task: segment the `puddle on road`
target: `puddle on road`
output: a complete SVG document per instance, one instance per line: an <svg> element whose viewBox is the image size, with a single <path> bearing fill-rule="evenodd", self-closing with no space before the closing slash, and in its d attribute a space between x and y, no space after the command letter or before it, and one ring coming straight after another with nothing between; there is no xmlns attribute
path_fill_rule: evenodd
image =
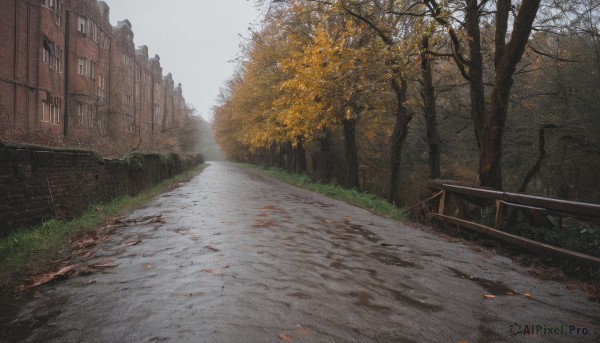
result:
<svg viewBox="0 0 600 343"><path fill-rule="evenodd" d="M412 262L406 261L394 255L386 253L380 252L373 252L368 255L374 258L387 265L393 265L402 267L407 268L417 268L422 269L422 267Z"/></svg>
<svg viewBox="0 0 600 343"><path fill-rule="evenodd" d="M357 291L359 292L355 292L349 293L350 296L358 298L357 299L357 300L354 304L361 306L367 307L376 310L384 310L388 311L392 309L391 308L386 306L371 304L371 299L373 299L373 296L367 292L363 291Z"/></svg>
<svg viewBox="0 0 600 343"><path fill-rule="evenodd" d="M367 229L366 229L361 225L355 224L345 223L345 225L337 225L337 228L341 229L347 232L352 234L361 236L373 243L377 243L381 241L381 238L373 232Z"/></svg>
<svg viewBox="0 0 600 343"><path fill-rule="evenodd" d="M393 289L381 287L391 293L397 301L401 303L412 307L435 312L442 310L442 306L429 303L426 302L425 299L419 300L413 298L407 295L400 291Z"/></svg>
<svg viewBox="0 0 600 343"><path fill-rule="evenodd" d="M485 279L470 276L454 268L448 267L446 268L453 272L455 276L471 281L483 288L487 290L490 294L498 296L507 296L516 295L520 294L505 284L499 281L493 281Z"/></svg>

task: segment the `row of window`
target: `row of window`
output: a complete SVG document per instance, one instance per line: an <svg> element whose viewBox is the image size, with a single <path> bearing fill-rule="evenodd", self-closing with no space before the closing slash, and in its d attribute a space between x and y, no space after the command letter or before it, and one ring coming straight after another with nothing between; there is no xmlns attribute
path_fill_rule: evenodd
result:
<svg viewBox="0 0 600 343"><path fill-rule="evenodd" d="M82 16L78 16L78 23L77 28L78 32L86 35L93 41L97 44L104 49L108 49L109 45L109 38L98 26L94 21L86 17Z"/></svg>
<svg viewBox="0 0 600 343"><path fill-rule="evenodd" d="M90 104L77 103L77 125L82 127L86 127L93 128L96 126L96 116L95 105Z"/></svg>
<svg viewBox="0 0 600 343"><path fill-rule="evenodd" d="M61 98L52 98L49 100L42 102L42 121L58 124L60 123L61 103Z"/></svg>
<svg viewBox="0 0 600 343"><path fill-rule="evenodd" d="M44 38L43 44L42 55L42 59L43 63L48 65L52 69L57 71L62 72L61 67L61 62L62 50L59 46L52 42Z"/></svg>
<svg viewBox="0 0 600 343"><path fill-rule="evenodd" d="M95 79L96 75L96 66L97 66L96 62L88 60L85 58L78 58L78 74L83 76L87 76L91 78L91 79Z"/></svg>
<svg viewBox="0 0 600 343"><path fill-rule="evenodd" d="M42 6L50 9L53 11L54 19L57 25L59 26L61 25L62 9L62 1L54 0L42 0L41 5Z"/></svg>

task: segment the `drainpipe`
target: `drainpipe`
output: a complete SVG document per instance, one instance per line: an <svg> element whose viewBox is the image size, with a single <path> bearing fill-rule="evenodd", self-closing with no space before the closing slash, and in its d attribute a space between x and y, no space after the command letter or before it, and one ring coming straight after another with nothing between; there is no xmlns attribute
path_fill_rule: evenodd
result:
<svg viewBox="0 0 600 343"><path fill-rule="evenodd" d="M14 9L14 32L13 63L13 79L16 83L13 83L13 129L16 133L17 129L16 125L17 107L17 89L18 91L17 84L17 61L18 45L17 41L18 37L17 31L18 27L18 21L17 23L18 15L18 0L15 0Z"/></svg>
<svg viewBox="0 0 600 343"><path fill-rule="evenodd" d="M70 11L67 9L65 12L65 43L64 56L65 54L64 63L65 66L64 71L64 102L63 123L64 127L63 128L64 132L63 133L64 137L68 136L69 100L69 93L70 89L69 86L70 56L70 25Z"/></svg>
<svg viewBox="0 0 600 343"><path fill-rule="evenodd" d="M107 101L107 117L108 115L107 122L107 136L110 131L111 126L112 108L111 104L112 84L112 75L113 65L112 67L113 57L112 49L113 40L112 33L109 37L110 40L109 45L109 63L108 78L108 83L106 83L107 80L105 80L104 90ZM108 87L105 86L108 84ZM108 32L107 35L108 37Z"/></svg>
<svg viewBox="0 0 600 343"><path fill-rule="evenodd" d="M39 106L40 88L40 54L37 52L35 60L36 71L35 88L35 109L36 107L35 116L36 116L35 121L35 126L41 128L40 121L41 120L39 116L40 110ZM41 25L41 10L38 6L38 29L37 36L40 40L42 36ZM38 44L38 50L40 44Z"/></svg>
<svg viewBox="0 0 600 343"><path fill-rule="evenodd" d="M30 126L30 93L29 95L30 90L29 86L31 85L30 74L30 33L31 28L30 26L31 16L30 12L31 2L27 1L27 12L26 16L27 20L27 29L26 42L27 46L26 53L26 83L27 87L25 90L26 94L26 119L25 123L26 123L25 127L29 132Z"/></svg>

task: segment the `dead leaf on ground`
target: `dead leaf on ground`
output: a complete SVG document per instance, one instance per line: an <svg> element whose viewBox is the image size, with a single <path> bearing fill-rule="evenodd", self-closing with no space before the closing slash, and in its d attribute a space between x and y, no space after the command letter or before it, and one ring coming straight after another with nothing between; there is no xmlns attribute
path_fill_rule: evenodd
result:
<svg viewBox="0 0 600 343"><path fill-rule="evenodd" d="M85 239L76 243L79 247L84 248L86 248L97 244L97 242L92 238L88 238L86 239Z"/></svg>
<svg viewBox="0 0 600 343"><path fill-rule="evenodd" d="M299 326L293 331L298 335L303 336L311 336L312 334L311 330L305 327Z"/></svg>
<svg viewBox="0 0 600 343"><path fill-rule="evenodd" d="M204 247L210 250L215 252L220 251L220 250L209 245L208 245Z"/></svg>
<svg viewBox="0 0 600 343"><path fill-rule="evenodd" d="M492 299L496 297L495 295L490 294L486 294L485 293L484 298L488 299Z"/></svg>
<svg viewBox="0 0 600 343"><path fill-rule="evenodd" d="M90 251L88 252L81 257L84 259L88 259L94 256L96 254L92 251Z"/></svg>
<svg viewBox="0 0 600 343"><path fill-rule="evenodd" d="M287 342L291 342L293 341L293 337L290 336L286 334L279 334L278 337L280 339Z"/></svg>
<svg viewBox="0 0 600 343"><path fill-rule="evenodd" d="M532 297L531 293L524 293L524 295L523 293L524 297L531 299Z"/></svg>
<svg viewBox="0 0 600 343"><path fill-rule="evenodd" d="M44 274L33 279L33 283L30 285L23 285L19 287L19 291L25 291L37 287L47 284L59 278L66 277L76 269L76 265L70 265L60 269L59 271L51 273Z"/></svg>
<svg viewBox="0 0 600 343"><path fill-rule="evenodd" d="M145 264L144 267L146 270L149 270L153 268L153 265L148 263L149 264Z"/></svg>
<svg viewBox="0 0 600 343"><path fill-rule="evenodd" d="M67 257L65 258L64 258L57 260L52 261L51 264L58 264L69 261L71 258L72 257Z"/></svg>
<svg viewBox="0 0 600 343"><path fill-rule="evenodd" d="M96 283L97 281L97 279L92 279L84 283L84 286L90 285Z"/></svg>
<svg viewBox="0 0 600 343"><path fill-rule="evenodd" d="M108 236L104 235L105 236L101 236L97 238L97 241L100 242L108 241L110 238Z"/></svg>
<svg viewBox="0 0 600 343"><path fill-rule="evenodd" d="M133 246L138 244L142 242L141 240L134 240L136 241L131 241L124 244L126 246Z"/></svg>

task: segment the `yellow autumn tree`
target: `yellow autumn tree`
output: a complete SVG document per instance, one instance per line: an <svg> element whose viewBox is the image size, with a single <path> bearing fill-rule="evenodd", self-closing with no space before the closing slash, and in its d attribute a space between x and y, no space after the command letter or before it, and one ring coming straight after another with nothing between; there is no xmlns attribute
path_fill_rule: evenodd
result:
<svg viewBox="0 0 600 343"><path fill-rule="evenodd" d="M365 98L368 93L364 89L365 70L368 66L367 50L360 41L363 35L361 28L352 21L347 21L342 25L328 25L328 19L319 24L310 40L306 44L302 39L293 38L298 46L305 45L304 49L295 50L281 63L283 71L287 77L281 86L281 94L274 103L278 113L279 121L285 128L285 132L294 144L321 139L331 130L342 125L344 134L346 157L349 167L344 183L350 187L358 187L358 161L356 143L356 124L361 111L367 107Z"/></svg>

